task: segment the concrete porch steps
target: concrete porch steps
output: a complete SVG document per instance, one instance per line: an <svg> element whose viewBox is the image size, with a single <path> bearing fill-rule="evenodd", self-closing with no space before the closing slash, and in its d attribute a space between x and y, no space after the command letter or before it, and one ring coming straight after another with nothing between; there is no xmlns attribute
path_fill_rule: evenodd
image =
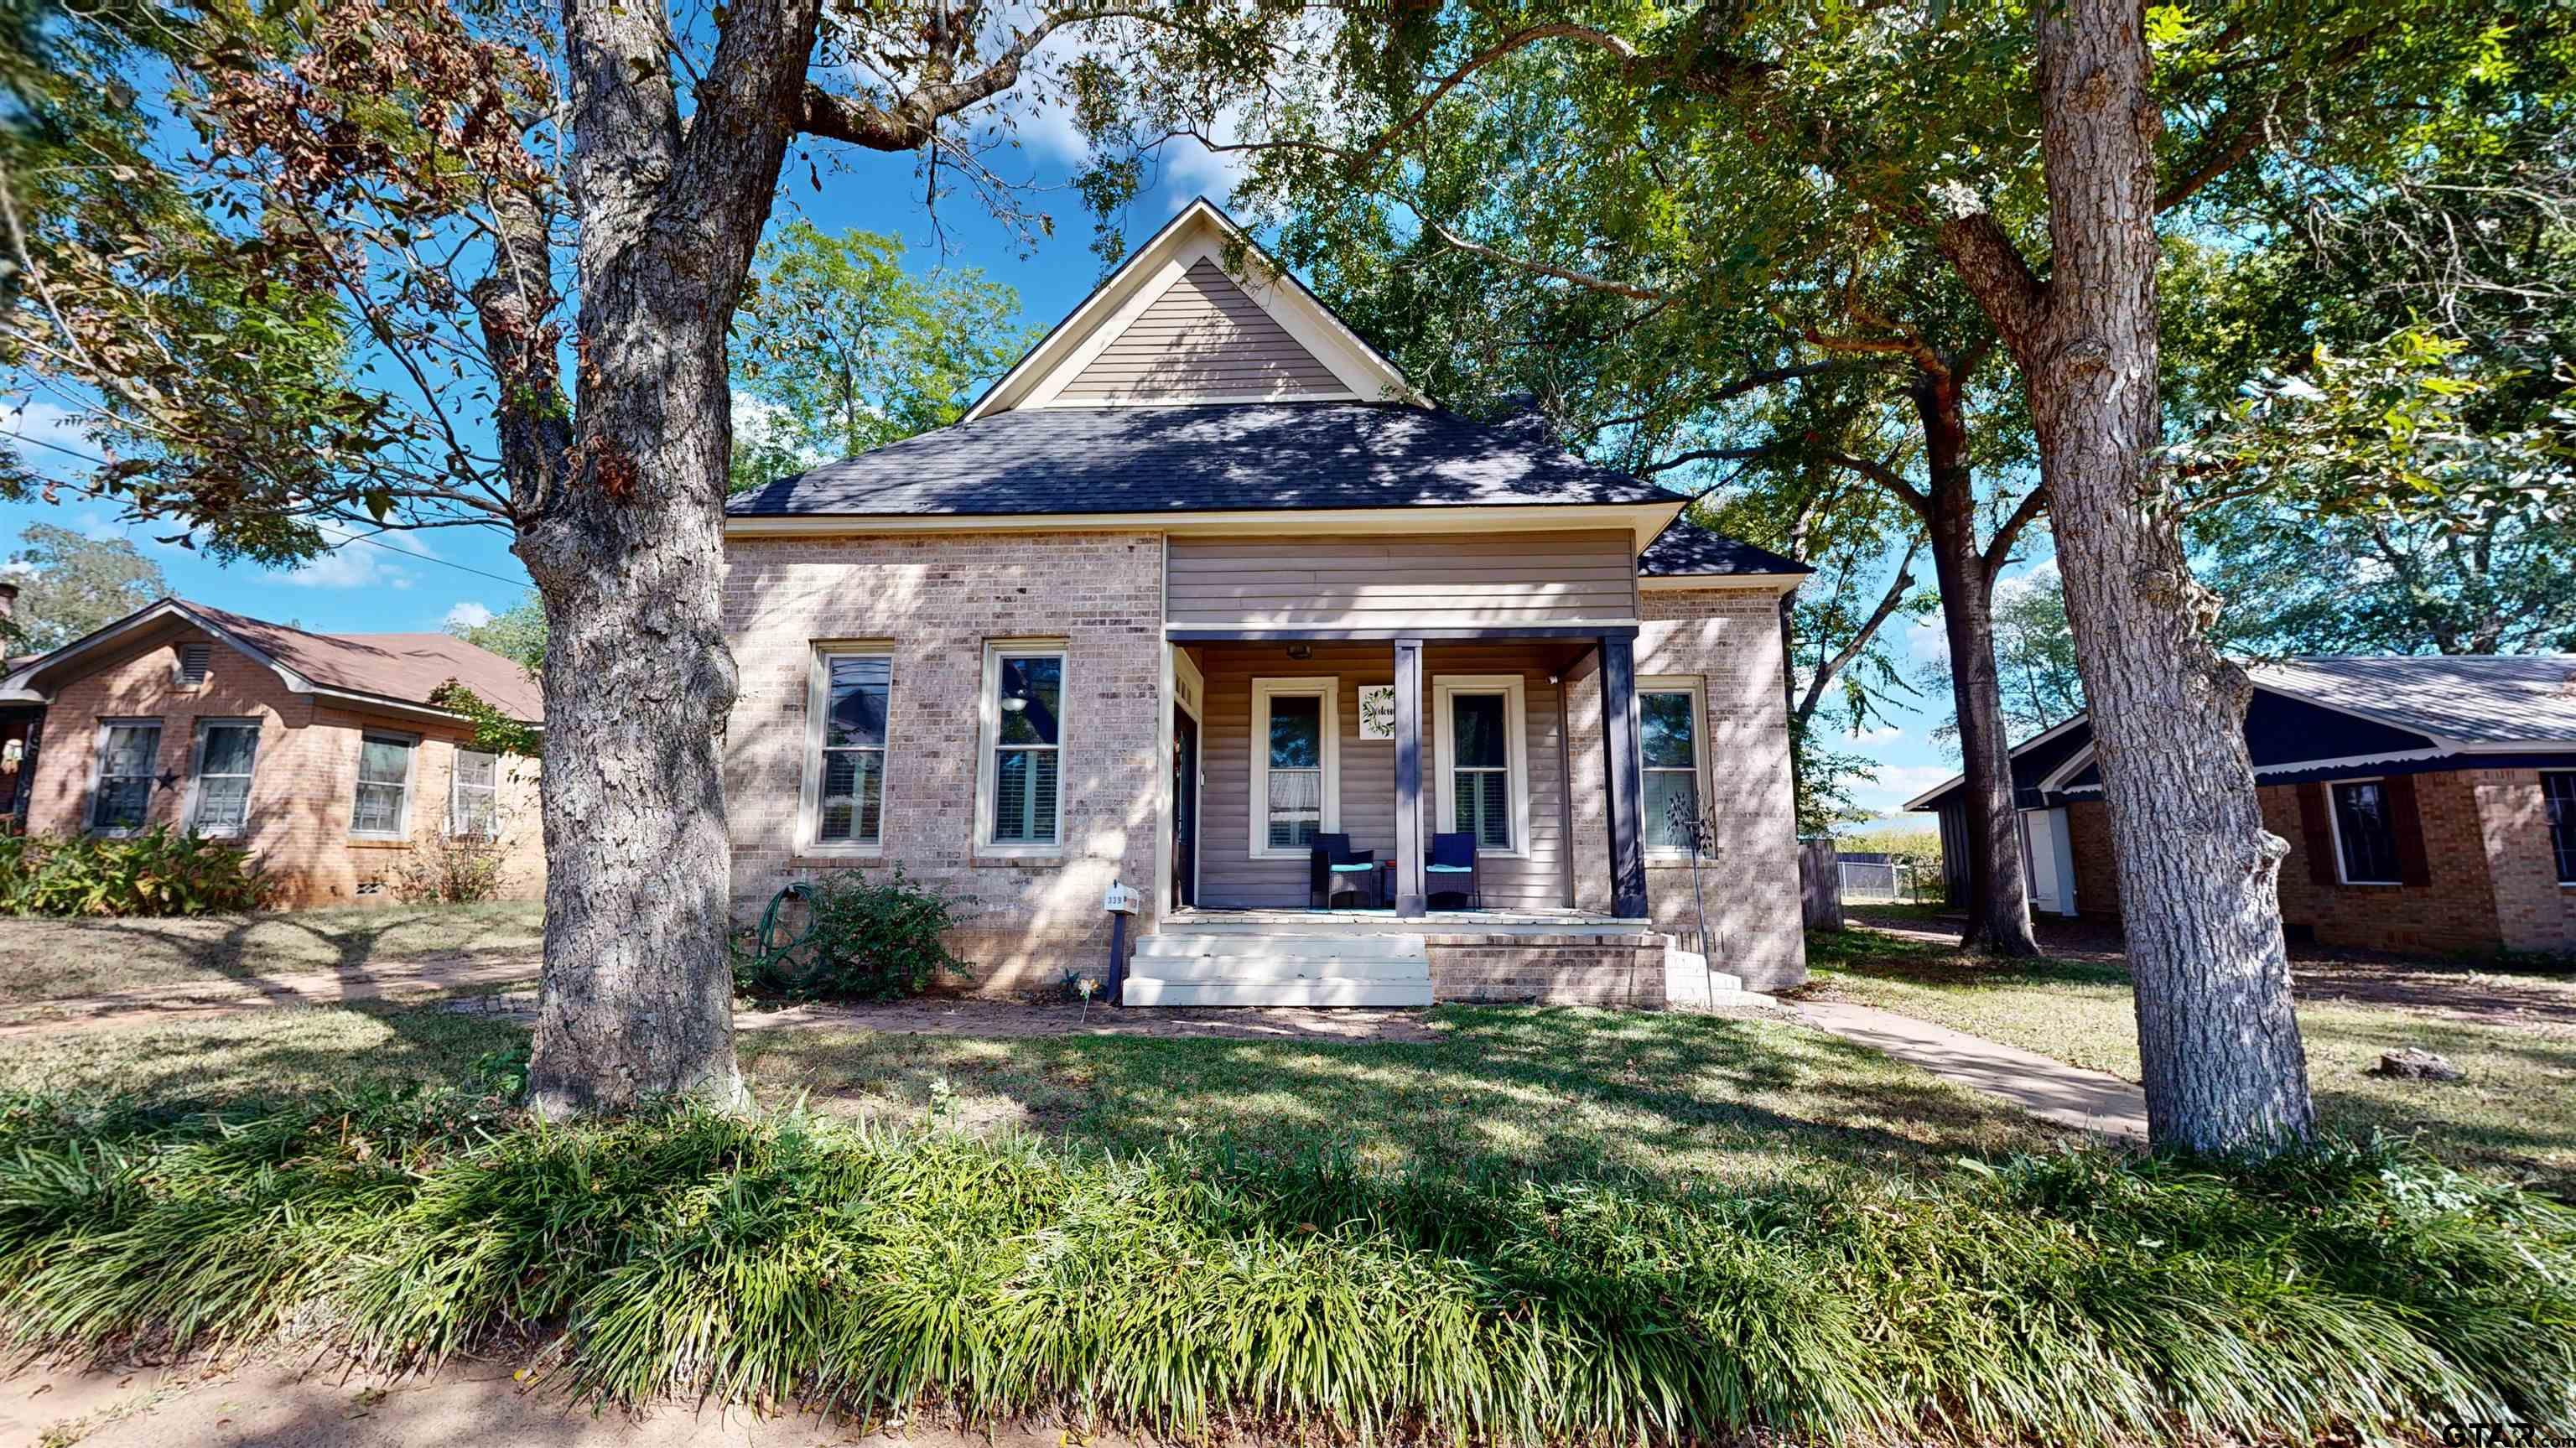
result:
<svg viewBox="0 0 2576 1448"><path fill-rule="evenodd" d="M1354 934L1308 935L1262 932L1190 932L1142 939L1130 964L1124 1000L1128 1006L1190 1006L1423 1007L1433 1002L1428 950L1421 934Z"/></svg>

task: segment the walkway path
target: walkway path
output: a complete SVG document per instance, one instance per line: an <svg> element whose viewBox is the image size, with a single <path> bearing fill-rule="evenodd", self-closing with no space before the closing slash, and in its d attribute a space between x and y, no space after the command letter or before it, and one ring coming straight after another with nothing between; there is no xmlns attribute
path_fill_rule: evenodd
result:
<svg viewBox="0 0 2576 1448"><path fill-rule="evenodd" d="M0 1037L141 1024L156 1020L239 1014L279 1005L331 1006L366 1001L418 999L462 990L532 987L540 965L534 957L505 957L499 959L445 958L374 962L361 969L269 975L247 978L221 977L93 995L0 1002Z"/></svg>
<svg viewBox="0 0 2576 1448"><path fill-rule="evenodd" d="M2053 1122L2144 1142L2147 1134L2146 1108L2141 1088L2114 1075L2078 1068L2039 1054L1879 1008L1839 1002L1792 1000L1782 1002L1801 1022L1914 1064L1942 1077L2019 1105L2034 1115Z"/></svg>

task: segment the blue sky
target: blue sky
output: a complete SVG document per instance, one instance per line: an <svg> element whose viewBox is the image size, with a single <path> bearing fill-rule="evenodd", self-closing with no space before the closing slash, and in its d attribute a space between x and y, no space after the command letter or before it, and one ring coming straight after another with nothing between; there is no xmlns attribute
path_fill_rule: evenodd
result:
<svg viewBox="0 0 2576 1448"><path fill-rule="evenodd" d="M219 606L324 632L436 631L452 620L476 621L511 605L526 587L526 577L499 531L456 528L351 541L292 571L222 566L183 546L161 542L176 527L120 523L108 504L68 497L61 504L0 503L0 554L14 547L27 524L46 521L97 536L123 535L159 563L176 593ZM1059 113L1020 116L1018 151L987 157L996 172L1031 184L1024 203L1054 219L1054 234L1031 244L988 214L964 189L943 198L933 218L913 158L817 147L820 189L808 183L806 166L792 156L773 227L800 216L828 230L862 228L901 236L913 267L971 266L1018 290L1028 321L1044 326L1071 310L1099 279L1091 219L1066 179L1079 154L1076 140ZM1929 736L1947 707L1936 700L1934 710L1908 713L1843 746L1878 760L1882 782L1855 792L1866 807L1885 810L1955 770L1955 762ZM1195 194L1226 200L1230 173L1223 160L1194 151L1169 156L1124 221L1130 244L1145 237ZM0 431L90 450L89 443L60 424L60 410L22 393L9 396ZM1939 628L1894 622L1894 649L1909 667L1943 649ZM77 472L78 463L32 445L22 453L40 467L49 459Z"/></svg>

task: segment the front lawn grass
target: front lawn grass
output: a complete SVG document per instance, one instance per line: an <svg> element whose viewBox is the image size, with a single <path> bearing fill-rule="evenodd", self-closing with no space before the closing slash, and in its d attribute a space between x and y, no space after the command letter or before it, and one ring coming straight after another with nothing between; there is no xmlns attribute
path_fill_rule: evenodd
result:
<svg viewBox="0 0 2576 1448"><path fill-rule="evenodd" d="M2298 1004L2313 1092L2326 1127L2355 1136L2376 1130L2412 1137L2443 1159L2524 1174L2555 1195L2576 1200L2576 1034L2561 1026L2477 1024L2392 1006L2315 999ZM2046 959L1997 963L1963 955L1944 945L1863 929L1809 935L1815 990L1942 1024L2133 1080L2139 1079L2133 999L2127 970L2117 963ZM2468 1072L2467 1081L2447 1084L2385 1079L2368 1073L2383 1053L2411 1045L2438 1052ZM2427 970L2440 989L2475 990L2475 977L2464 971Z"/></svg>
<svg viewBox="0 0 2576 1448"><path fill-rule="evenodd" d="M165 987L254 985L261 978L357 970L395 960L486 960L525 956L533 962L542 949L543 902L526 901L465 905L364 907L201 917L92 920L13 916L0 926L0 1006Z"/></svg>

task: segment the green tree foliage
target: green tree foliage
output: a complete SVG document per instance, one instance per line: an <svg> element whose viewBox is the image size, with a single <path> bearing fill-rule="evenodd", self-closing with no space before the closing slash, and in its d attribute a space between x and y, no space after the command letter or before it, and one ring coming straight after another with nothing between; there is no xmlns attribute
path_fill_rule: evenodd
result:
<svg viewBox="0 0 2576 1448"><path fill-rule="evenodd" d="M732 482L737 491L820 462L854 454L957 421L979 385L1004 372L1035 338L1020 320L1017 292L967 268L918 277L904 266L904 246L893 237L857 230L834 236L797 220L764 244L734 323L732 350L738 394L758 407L737 410Z"/></svg>
<svg viewBox="0 0 2576 1448"><path fill-rule="evenodd" d="M2007 579L1996 590L1994 606L1994 647L2004 719L2016 741L2083 712L2085 702L2062 580L2052 568ZM1926 691L1947 689L1949 670L1947 660L1935 660L1920 670ZM1947 724L1935 728L1935 738L1955 738L1955 727Z"/></svg>
<svg viewBox="0 0 2576 1448"><path fill-rule="evenodd" d="M451 624L451 632L470 643L515 661L534 676L543 670L548 628L541 599L531 590L505 611L480 624Z"/></svg>
<svg viewBox="0 0 2576 1448"><path fill-rule="evenodd" d="M169 587L160 567L123 537L95 538L52 524L37 523L26 528L4 575L21 586L14 617L18 637L7 650L48 651L92 632L169 594Z"/></svg>

